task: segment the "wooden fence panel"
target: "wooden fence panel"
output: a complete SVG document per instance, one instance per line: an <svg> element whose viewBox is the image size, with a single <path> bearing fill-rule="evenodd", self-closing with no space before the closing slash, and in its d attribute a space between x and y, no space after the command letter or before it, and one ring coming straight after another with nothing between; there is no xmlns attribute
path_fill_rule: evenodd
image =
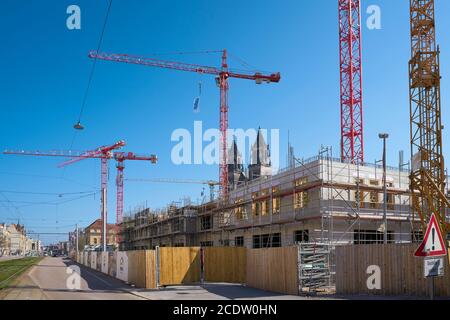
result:
<svg viewBox="0 0 450 320"><path fill-rule="evenodd" d="M162 286L183 284L196 283L200 281L200 247L178 247L174 248L164 247L160 247L160 254L159 268L160 272L160 285Z"/></svg>
<svg viewBox="0 0 450 320"><path fill-rule="evenodd" d="M264 290L287 294L298 295L299 291L298 274L298 247L284 247L282 248L252 249L248 249L247 254L246 277L248 286Z"/></svg>
<svg viewBox="0 0 450 320"><path fill-rule="evenodd" d="M339 294L362 294L385 295L424 296L429 295L429 281L424 278L423 262L423 258L413 257L418 244L390 244L388 245L356 245L340 246L336 247L336 292ZM436 296L450 296L450 269L447 257L444 258L445 268L445 276L436 278L435 282L436 292ZM381 290L370 290L367 285L367 281L370 275L367 272L367 268L372 265L379 266L381 270Z"/></svg>
<svg viewBox="0 0 450 320"><path fill-rule="evenodd" d="M146 268L146 277L145 288L148 289L156 289L157 287L156 274L156 255L155 250L147 250L146 252L145 250Z"/></svg>
<svg viewBox="0 0 450 320"><path fill-rule="evenodd" d="M146 251L127 251L128 261L128 282L135 285L136 287L145 288L146 286L146 270L147 266L146 255Z"/></svg>
<svg viewBox="0 0 450 320"><path fill-rule="evenodd" d="M230 247L208 247L204 248L205 262L205 281L212 282L244 283L246 282L246 248Z"/></svg>

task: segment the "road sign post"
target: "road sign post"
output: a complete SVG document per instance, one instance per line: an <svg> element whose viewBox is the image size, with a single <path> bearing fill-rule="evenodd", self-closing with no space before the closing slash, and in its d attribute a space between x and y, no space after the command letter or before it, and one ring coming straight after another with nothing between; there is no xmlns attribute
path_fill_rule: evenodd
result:
<svg viewBox="0 0 450 320"><path fill-rule="evenodd" d="M442 236L442 234L434 214L433 213L428 224L424 239L414 254L417 257L424 257L424 274L425 278L429 279L430 285L430 299L433 300L435 292L435 278L444 275L444 260L443 256L447 256L447 247Z"/></svg>

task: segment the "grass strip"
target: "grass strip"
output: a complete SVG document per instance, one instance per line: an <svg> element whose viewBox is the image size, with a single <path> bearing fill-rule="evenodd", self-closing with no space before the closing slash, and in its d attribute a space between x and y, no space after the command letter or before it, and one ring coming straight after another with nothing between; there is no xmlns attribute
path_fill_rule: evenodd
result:
<svg viewBox="0 0 450 320"><path fill-rule="evenodd" d="M26 257L26 258L4 261L0 261L0 290L6 288L10 285L12 281L22 274L32 266L38 263L42 258L40 257Z"/></svg>

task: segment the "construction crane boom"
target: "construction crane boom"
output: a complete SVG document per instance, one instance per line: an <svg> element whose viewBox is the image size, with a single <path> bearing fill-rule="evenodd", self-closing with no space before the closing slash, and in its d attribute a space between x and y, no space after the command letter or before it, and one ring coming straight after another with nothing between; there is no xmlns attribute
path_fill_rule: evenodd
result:
<svg viewBox="0 0 450 320"><path fill-rule="evenodd" d="M219 68L186 63L163 60L153 58L136 56L125 54L103 53L99 53L95 51L91 51L89 54L89 58L94 59L141 65L153 67L164 68L197 73L214 75L219 76L224 70ZM231 69L228 69L227 74L229 78L236 78L256 81L258 84L264 82L268 83L272 82L276 83L280 81L281 77L280 73L264 74L257 72L239 71L235 71Z"/></svg>
<svg viewBox="0 0 450 320"><path fill-rule="evenodd" d="M127 153L123 152L115 152L113 156L117 163L117 168L116 185L117 189L116 202L116 223L119 227L123 219L124 194L124 171L125 167L124 165L124 161L148 161L152 163L152 164L156 164L158 159L156 155L138 155L134 153L130 152Z"/></svg>
<svg viewBox="0 0 450 320"><path fill-rule="evenodd" d="M280 81L281 77L279 73L264 74L260 72L248 72L234 71L228 68L227 57L227 50L222 50L222 61L221 68L211 67L185 63L136 56L123 54L100 53L97 51L90 51L89 58L97 60L101 60L117 62L169 69L206 74L215 75L218 87L220 88L220 128L221 134L220 153L221 157L219 174L220 178L221 194L225 200L228 194L228 180L227 141L228 119L228 109L229 111L228 96L229 87L228 78L235 78L249 80L254 80L257 84L266 83L276 83Z"/></svg>
<svg viewBox="0 0 450 320"><path fill-rule="evenodd" d="M176 179L158 178L154 178L152 179L125 179L128 181L134 182L155 183L167 183L171 184L172 183L177 184L175 183L182 184L197 184L208 185L210 189L210 201L214 201L214 187L220 185L220 182L215 181L211 180L204 180L182 179Z"/></svg>
<svg viewBox="0 0 450 320"><path fill-rule="evenodd" d="M59 165L60 168L89 158L106 158L111 159L112 157L112 151L118 149L125 146L127 144L122 140L110 146L103 146L91 151L88 151L74 158Z"/></svg>
<svg viewBox="0 0 450 320"><path fill-rule="evenodd" d="M424 230L433 212L438 220L443 234L450 231L446 216L446 208L450 207L450 203L445 195L445 181L444 160L442 148L442 134L443 128L441 114L441 109L439 47L436 43L435 14L435 0L410 0L411 46L411 59L409 63L410 93L410 129L412 168L410 179L413 207L420 219Z"/></svg>
<svg viewBox="0 0 450 320"><path fill-rule="evenodd" d="M87 159L92 158L101 160L101 188L102 192L101 201L101 219L103 223L102 240L104 250L106 249L107 233L107 205L107 184L108 164L108 160L112 159L113 157L112 151L122 148L126 143L122 139L114 144L100 147L94 150L84 152L62 151L52 151L48 152L32 151L12 151L6 150L3 154L14 155L36 156L57 157L62 157L71 158L71 159L57 166L60 168Z"/></svg>

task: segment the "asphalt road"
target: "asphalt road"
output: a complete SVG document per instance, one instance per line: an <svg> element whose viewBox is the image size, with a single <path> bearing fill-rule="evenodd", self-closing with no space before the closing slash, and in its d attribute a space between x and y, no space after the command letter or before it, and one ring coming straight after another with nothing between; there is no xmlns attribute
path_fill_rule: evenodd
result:
<svg viewBox="0 0 450 320"><path fill-rule="evenodd" d="M70 260L66 258L58 258L46 257L29 271L28 275L35 285L39 287L48 300L140 300L143 299L126 291L132 289L122 282L113 278L75 264ZM72 271L67 268L72 265L80 266L80 285L79 289L73 289L77 281L72 281L76 276Z"/></svg>

